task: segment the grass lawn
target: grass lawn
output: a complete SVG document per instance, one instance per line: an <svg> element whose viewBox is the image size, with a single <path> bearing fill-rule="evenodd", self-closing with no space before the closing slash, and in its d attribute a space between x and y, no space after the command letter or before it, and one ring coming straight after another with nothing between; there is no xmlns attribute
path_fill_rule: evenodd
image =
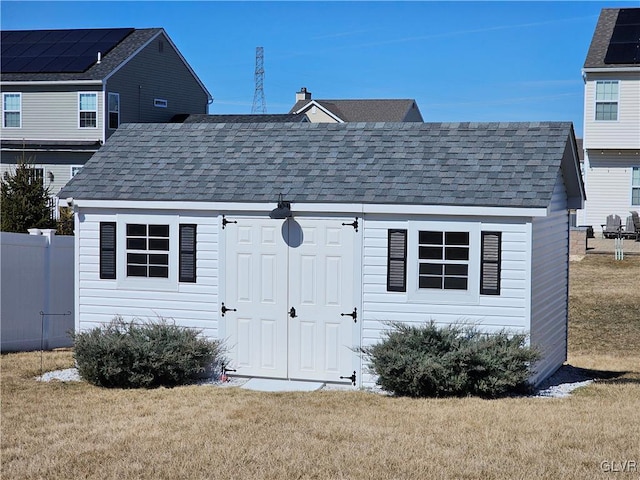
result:
<svg viewBox="0 0 640 480"><path fill-rule="evenodd" d="M149 390L106 390L83 383L37 382L32 378L40 371L40 353L7 354L1 356L1 479L93 478L98 479L170 478L175 479L336 479L449 479L546 478L551 479L640 478L640 257L629 257L622 262L594 255L571 265L570 364L579 367L620 373L614 378L600 380L565 399L519 398L484 400L475 398L423 400L387 397L363 392L263 393L234 389L195 386ZM49 352L44 355L45 371L73 366L70 352Z"/></svg>

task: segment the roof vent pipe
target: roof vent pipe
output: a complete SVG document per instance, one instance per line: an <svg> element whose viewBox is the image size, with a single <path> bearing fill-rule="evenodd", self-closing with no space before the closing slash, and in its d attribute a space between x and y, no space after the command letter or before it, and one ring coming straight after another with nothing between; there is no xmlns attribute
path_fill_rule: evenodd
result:
<svg viewBox="0 0 640 480"><path fill-rule="evenodd" d="M100 64L101 62L101 52L98 52L97 55L97 64Z"/></svg>

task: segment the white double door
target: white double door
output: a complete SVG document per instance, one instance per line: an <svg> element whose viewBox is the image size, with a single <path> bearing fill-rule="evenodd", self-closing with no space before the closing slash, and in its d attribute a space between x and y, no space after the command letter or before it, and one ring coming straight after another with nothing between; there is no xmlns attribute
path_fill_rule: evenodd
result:
<svg viewBox="0 0 640 480"><path fill-rule="evenodd" d="M279 220L251 217L233 217L234 223L228 223L224 229L225 243L225 285L223 322L225 326L230 367L236 369L238 375L325 381L341 381L339 376L349 376L354 369L354 356L359 320L347 314L357 314L354 291L354 265L355 229L350 224L354 219L295 219Z"/></svg>

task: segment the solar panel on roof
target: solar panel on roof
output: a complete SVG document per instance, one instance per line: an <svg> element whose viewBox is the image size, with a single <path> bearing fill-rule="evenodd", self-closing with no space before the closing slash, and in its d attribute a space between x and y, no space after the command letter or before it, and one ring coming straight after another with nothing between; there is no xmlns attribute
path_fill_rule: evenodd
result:
<svg viewBox="0 0 640 480"><path fill-rule="evenodd" d="M75 73L84 72L96 62L99 51L103 57L132 32L133 28L113 29L46 30L28 31L2 31L2 54L0 70L4 73Z"/></svg>
<svg viewBox="0 0 640 480"><path fill-rule="evenodd" d="M640 64L640 8L635 9L621 9L618 13L618 15L604 61L605 64Z"/></svg>

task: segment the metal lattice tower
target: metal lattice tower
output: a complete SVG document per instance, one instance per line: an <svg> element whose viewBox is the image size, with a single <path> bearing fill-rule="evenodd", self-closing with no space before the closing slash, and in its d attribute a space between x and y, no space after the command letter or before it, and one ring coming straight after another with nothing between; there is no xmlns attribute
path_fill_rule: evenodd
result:
<svg viewBox="0 0 640 480"><path fill-rule="evenodd" d="M263 114L267 113L265 97L264 96L264 51L263 47L256 47L255 85L255 90L251 114L259 113Z"/></svg>

